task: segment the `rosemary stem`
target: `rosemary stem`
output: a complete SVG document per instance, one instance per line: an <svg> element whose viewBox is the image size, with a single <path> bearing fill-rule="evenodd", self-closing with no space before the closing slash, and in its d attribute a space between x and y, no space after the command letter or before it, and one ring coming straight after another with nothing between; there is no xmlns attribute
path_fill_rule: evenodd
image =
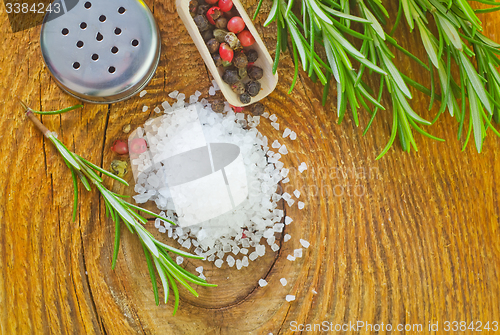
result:
<svg viewBox="0 0 500 335"><path fill-rule="evenodd" d="M48 138L50 133L51 133L49 129L42 124L38 118L36 118L33 112L30 108L27 108L26 112L26 116L30 119L43 134L44 136Z"/></svg>

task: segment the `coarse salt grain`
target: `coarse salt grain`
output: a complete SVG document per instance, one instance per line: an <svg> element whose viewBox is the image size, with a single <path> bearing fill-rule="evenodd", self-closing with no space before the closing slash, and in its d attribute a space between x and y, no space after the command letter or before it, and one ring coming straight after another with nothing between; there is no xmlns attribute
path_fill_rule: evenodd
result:
<svg viewBox="0 0 500 335"><path fill-rule="evenodd" d="M168 101L163 101L165 102L161 102L163 103L161 104L164 109L168 109L172 107L171 106Z"/></svg>
<svg viewBox="0 0 500 335"><path fill-rule="evenodd" d="M177 255L176 262L178 265L182 264L184 259L182 258L184 257L178 256Z"/></svg>
<svg viewBox="0 0 500 335"><path fill-rule="evenodd" d="M295 257L291 255L288 255L287 258L289 261L295 261Z"/></svg>
<svg viewBox="0 0 500 335"><path fill-rule="evenodd" d="M293 223L293 219L288 216L286 216L285 219L285 225L289 225L292 221Z"/></svg>
<svg viewBox="0 0 500 335"><path fill-rule="evenodd" d="M282 285L282 286L286 286L287 285L287 281L286 278L282 278L281 277L280 282Z"/></svg>
<svg viewBox="0 0 500 335"><path fill-rule="evenodd" d="M146 90L142 90L139 95L140 97L144 97L147 93L147 91Z"/></svg>
<svg viewBox="0 0 500 335"><path fill-rule="evenodd" d="M230 255L228 255L226 259L226 263L227 262L229 267L233 267L235 263L235 259Z"/></svg>
<svg viewBox="0 0 500 335"><path fill-rule="evenodd" d="M269 116L269 120L273 121L271 122L276 122L277 120L277 116L275 114L271 114L273 115Z"/></svg>
<svg viewBox="0 0 500 335"><path fill-rule="evenodd" d="M195 269L198 273L202 273L203 271L203 266L200 266Z"/></svg>
<svg viewBox="0 0 500 335"><path fill-rule="evenodd" d="M143 106L142 111L142 112L146 112L147 111L149 107L147 106Z"/></svg>
<svg viewBox="0 0 500 335"><path fill-rule="evenodd" d="M295 300L295 296L293 295L287 295L286 297L286 301L289 302L293 301Z"/></svg>
<svg viewBox="0 0 500 335"><path fill-rule="evenodd" d="M222 266L223 262L223 260L221 259L217 259L214 263L216 267L220 268Z"/></svg>
<svg viewBox="0 0 500 335"><path fill-rule="evenodd" d="M300 173L301 173L306 170L307 170L307 166L305 162L303 162L299 165L298 169Z"/></svg>
<svg viewBox="0 0 500 335"><path fill-rule="evenodd" d="M303 239L300 239L299 241L301 245L305 248L308 248L310 245L311 244L307 241Z"/></svg>
<svg viewBox="0 0 500 335"><path fill-rule="evenodd" d="M283 178L282 183L288 183L290 180L288 177L284 179Z"/></svg>
<svg viewBox="0 0 500 335"><path fill-rule="evenodd" d="M168 96L173 99L174 99L178 96L179 92L180 91L174 90L176 91L172 91L171 94L170 92Z"/></svg>
<svg viewBox="0 0 500 335"><path fill-rule="evenodd" d="M312 291L313 294L317 294L317 290L316 292L313 288Z"/></svg>
<svg viewBox="0 0 500 335"><path fill-rule="evenodd" d="M284 237L284 242L288 242L291 238L291 235L290 234L286 234Z"/></svg>
<svg viewBox="0 0 500 335"><path fill-rule="evenodd" d="M296 189L293 193L296 198L299 198L301 193Z"/></svg>
<svg viewBox="0 0 500 335"><path fill-rule="evenodd" d="M288 154L288 151L284 143L279 149L279 151L278 149L279 153L283 155Z"/></svg>
<svg viewBox="0 0 500 335"><path fill-rule="evenodd" d="M282 137L285 138L291 134L291 130L288 128L286 128L283 133Z"/></svg>
<svg viewBox="0 0 500 335"><path fill-rule="evenodd" d="M258 283L260 287L268 286L266 285L268 284L266 280L262 279L260 279Z"/></svg>
<svg viewBox="0 0 500 335"><path fill-rule="evenodd" d="M297 137L296 133L293 131L290 133L290 138L291 140L295 140Z"/></svg>
<svg viewBox="0 0 500 335"><path fill-rule="evenodd" d="M297 258L301 258L303 254L303 249L301 248L297 249L294 249L294 257Z"/></svg>
<svg viewBox="0 0 500 335"><path fill-rule="evenodd" d="M305 205L304 202L299 201L298 203L298 207L299 209L303 209Z"/></svg>
<svg viewBox="0 0 500 335"><path fill-rule="evenodd" d="M162 110L158 107L155 107L154 110L155 113L160 113L161 111Z"/></svg>
<svg viewBox="0 0 500 335"><path fill-rule="evenodd" d="M280 148L281 145L278 140L275 140L272 144L272 148Z"/></svg>
<svg viewBox="0 0 500 335"><path fill-rule="evenodd" d="M279 130L279 123L273 122L271 124L273 128L276 128L274 129Z"/></svg>

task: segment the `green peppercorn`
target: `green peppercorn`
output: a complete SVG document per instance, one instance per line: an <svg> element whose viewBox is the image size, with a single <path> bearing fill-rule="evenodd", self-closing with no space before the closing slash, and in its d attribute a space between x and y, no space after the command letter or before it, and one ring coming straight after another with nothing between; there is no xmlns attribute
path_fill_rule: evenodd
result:
<svg viewBox="0 0 500 335"><path fill-rule="evenodd" d="M214 53L213 55L212 53L212 58L214 61L216 67L221 66L223 61L222 60L219 54L220 53Z"/></svg>
<svg viewBox="0 0 500 335"><path fill-rule="evenodd" d="M246 67L248 63L247 59L244 53L243 52L239 52L234 56L233 61L234 66L239 69L242 68L246 68Z"/></svg>
<svg viewBox="0 0 500 335"><path fill-rule="evenodd" d="M250 103L251 99L250 95L248 93L244 93L239 96L240 101L244 104L246 104Z"/></svg>
<svg viewBox="0 0 500 335"><path fill-rule="evenodd" d="M219 17L215 22L215 27L219 29L225 29L227 26L227 19L224 17Z"/></svg>
<svg viewBox="0 0 500 335"><path fill-rule="evenodd" d="M242 79L243 79L247 77L247 68L245 67L243 68L239 68L238 70L238 74L241 80Z"/></svg>
<svg viewBox="0 0 500 335"><path fill-rule="evenodd" d="M263 114L265 110L265 108L263 104L259 102L256 103L250 106L250 110L253 115L255 116L259 116Z"/></svg>
<svg viewBox="0 0 500 335"><path fill-rule="evenodd" d="M229 69L226 69L222 77L223 81L230 85L234 84L239 81L238 73L236 69L232 68L227 68Z"/></svg>
<svg viewBox="0 0 500 335"><path fill-rule="evenodd" d="M231 85L231 87L232 91L239 95L245 93L245 85L240 81L239 81L234 84Z"/></svg>
<svg viewBox="0 0 500 335"><path fill-rule="evenodd" d="M110 169L112 173L121 178L125 176L127 174L128 170L128 163L125 161L117 160L113 160L111 163Z"/></svg>
<svg viewBox="0 0 500 335"><path fill-rule="evenodd" d="M223 29L216 29L213 31L213 35L216 40L220 43L224 42L225 37L228 32L227 30ZM208 23L208 20L207 21Z"/></svg>
<svg viewBox="0 0 500 335"><path fill-rule="evenodd" d="M218 42L214 39L210 39L206 44L208 49L210 53L214 53L218 51L220 43Z"/></svg>
<svg viewBox="0 0 500 335"><path fill-rule="evenodd" d="M261 88L261 84L257 81L251 80L246 85L246 90L248 94L252 97L255 97L259 93Z"/></svg>
<svg viewBox="0 0 500 335"><path fill-rule="evenodd" d="M204 5L199 5L197 9L197 14L199 15L206 16L206 14L211 7L211 6L207 4L202 4Z"/></svg>
<svg viewBox="0 0 500 335"><path fill-rule="evenodd" d="M256 50L252 49L248 50L246 50L245 53L247 57L249 63L251 63L255 62L258 58L258 54Z"/></svg>
<svg viewBox="0 0 500 335"><path fill-rule="evenodd" d="M258 80L262 78L263 76L263 72L262 68L256 66L252 66L251 68L247 70L247 71L249 78L253 79L254 80Z"/></svg>
<svg viewBox="0 0 500 335"><path fill-rule="evenodd" d="M242 49L241 43L235 34L231 32L230 32L226 34L224 40L231 48L232 49L236 51Z"/></svg>
<svg viewBox="0 0 500 335"><path fill-rule="evenodd" d="M194 21L199 30L200 31L204 31L209 29L210 27L210 25L206 17L202 15L198 15L194 17Z"/></svg>
<svg viewBox="0 0 500 335"><path fill-rule="evenodd" d="M226 61L223 60L222 62L222 66L227 68L228 67L229 67L233 65L232 62Z"/></svg>
<svg viewBox="0 0 500 335"><path fill-rule="evenodd" d="M214 32L210 29L206 30L202 32L201 31L201 35L204 41L206 42L213 38L214 38L213 33Z"/></svg>
<svg viewBox="0 0 500 335"><path fill-rule="evenodd" d="M224 110L225 105L224 105L223 101L219 100L213 100L211 103L211 107L214 112L218 113L222 113Z"/></svg>

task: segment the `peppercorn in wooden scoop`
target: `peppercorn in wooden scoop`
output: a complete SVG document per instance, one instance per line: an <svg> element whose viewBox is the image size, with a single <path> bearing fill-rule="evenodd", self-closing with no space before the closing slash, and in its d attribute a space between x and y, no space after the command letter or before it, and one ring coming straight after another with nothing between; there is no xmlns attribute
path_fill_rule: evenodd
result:
<svg viewBox="0 0 500 335"><path fill-rule="evenodd" d="M231 105L240 107L255 103L270 94L276 86L278 79L277 74L273 75L272 70L273 60L249 17L240 2L235 0L176 0L177 11L199 51L203 59L226 99Z"/></svg>

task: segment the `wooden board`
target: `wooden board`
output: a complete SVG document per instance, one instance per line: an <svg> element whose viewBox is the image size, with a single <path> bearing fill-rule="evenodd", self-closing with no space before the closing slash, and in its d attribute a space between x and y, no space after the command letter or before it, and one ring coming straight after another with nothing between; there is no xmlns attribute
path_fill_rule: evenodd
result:
<svg viewBox="0 0 500 335"><path fill-rule="evenodd" d="M78 103L57 87L42 61L38 37L40 26L12 34L4 10L0 15L3 48L0 57L0 104L3 114L0 124L0 334L56 333L99 334L289 334L293 322L347 324L362 321L372 324L424 324L449 321L500 321L500 273L499 208L500 140L489 134L482 154L477 154L472 144L461 153L462 142L456 140L457 123L445 114L432 129L433 134L445 138L446 144L415 136L420 151L405 154L397 144L379 162L374 159L385 145L390 133L391 112L380 112L367 136L361 135L370 117L362 112L360 128L356 127L350 116L337 126L334 91L325 108L320 105L322 87L312 83L302 71L297 86L291 95L286 94L294 74L290 56L284 54L279 70L280 81L274 93L264 100L266 107L278 116L282 129L288 127L298 133L298 140L286 142L290 153L284 157L286 165L296 167L303 161L310 167L302 174L292 170L289 190L300 189L306 208L300 211L296 206L286 210L295 221L285 229L292 237L275 256L251 264L246 270L216 269L205 263L207 278L220 286L216 289L198 289L201 297L196 299L182 291L180 309L176 317L171 316L172 304L155 306L146 265L136 238L124 231L117 269L110 270L114 227L105 217L103 203L98 194L80 189L79 215L76 222L71 221L72 187L70 174L52 147L25 118L17 101L18 97L37 110L52 110ZM175 88L189 96L198 89L207 97L210 79L203 61L177 15L173 1L148 1L161 30L163 46L159 69L147 89L149 94L109 106L85 104L84 108L61 116L43 116L42 123L59 134L59 138L76 152L107 168L116 157L109 148L116 139L123 138L122 127L130 123L134 129L154 114L140 112L144 104L154 108ZM261 28L271 4L266 0L256 26L270 51L275 49L275 27ZM403 23L397 34L402 44L423 59L418 33L410 34ZM490 38L500 42L499 13L481 16ZM398 62L408 75L423 83L429 82L414 63L403 57ZM426 111L428 99L414 92L417 97L412 104L423 117L432 118L438 110ZM299 237L312 243L303 256L293 263L285 257L299 247ZM276 137L277 133L267 122L259 127L265 135ZM243 2L250 13L256 9L256 0ZM260 289L258 278L265 278L270 284ZM284 301L287 294L296 295L296 301L289 303ZM393 17L396 12L395 3L386 2ZM109 184L115 191L131 192L121 186ZM289 283L284 288L278 281L285 277Z"/></svg>

